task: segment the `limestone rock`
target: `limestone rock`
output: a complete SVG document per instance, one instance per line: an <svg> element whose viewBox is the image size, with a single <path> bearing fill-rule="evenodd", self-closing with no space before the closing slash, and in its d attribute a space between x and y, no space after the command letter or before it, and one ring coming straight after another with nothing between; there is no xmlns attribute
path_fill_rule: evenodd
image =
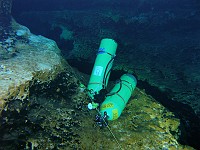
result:
<svg viewBox="0 0 200 150"><path fill-rule="evenodd" d="M54 79L56 75L64 69L63 61L60 55L60 51L55 42L40 35L35 35L30 32L29 29L16 23L12 23L12 28L15 34L16 35L10 35L7 39L8 43L14 41L11 47L4 47L4 50L9 51L9 48L13 48L12 49L13 56L9 58L5 59L0 59L0 114L6 106L6 102L16 99L23 100L28 97L29 93L29 87L34 84L35 81L43 83L44 82L49 82ZM3 51L3 43L1 43L0 51Z"/></svg>

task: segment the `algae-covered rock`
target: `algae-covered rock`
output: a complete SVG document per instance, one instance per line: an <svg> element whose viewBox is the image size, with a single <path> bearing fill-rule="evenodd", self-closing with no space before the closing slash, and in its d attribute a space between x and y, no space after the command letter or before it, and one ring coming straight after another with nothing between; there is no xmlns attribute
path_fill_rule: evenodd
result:
<svg viewBox="0 0 200 150"><path fill-rule="evenodd" d="M181 145L178 141L179 134L181 134L179 129L180 121L173 113L167 110L150 96L146 95L144 91L137 89L136 90L119 119L114 121L109 121L109 126L102 129L97 126L94 121L95 116L98 112L94 111L88 111L86 106L89 100L86 92L83 91L84 87L79 86L78 82L72 75L60 74L57 79L50 84L50 86L55 85L50 91L59 87L61 88L59 92L63 91L68 92L66 96L62 96L55 92L54 97L47 97L49 88L43 93L47 92L45 97L31 97L32 105L37 105L37 107L32 106L27 115L28 122L33 122L24 128L32 134L26 135L26 138L21 145L29 149L59 149L63 150L67 149L71 150L76 149L86 150L88 149L97 150L101 149L114 150L112 149L137 150L142 149L147 150L151 149L160 150L193 150L192 147ZM65 86L70 88L71 92L63 90ZM36 131L33 130L37 127ZM69 86L71 84L74 86Z"/></svg>
<svg viewBox="0 0 200 150"><path fill-rule="evenodd" d="M6 106L6 103L12 100L18 99L23 100L27 98L29 94L29 86L34 85L34 81L40 82L41 84L44 82L49 82L55 78L60 71L64 70L64 64L62 59L60 55L60 51L55 42L42 36L38 36L31 34L29 30L25 27L13 22L12 25L13 35L8 36L7 39L8 43L12 43L6 47L5 47L4 43L0 43L1 44L0 51L12 51L12 55L8 58L0 59L0 115L2 111Z"/></svg>
<svg viewBox="0 0 200 150"><path fill-rule="evenodd" d="M82 149L119 149L130 150L137 150L141 149L146 150L150 149L161 150L159 149L168 150L181 150L183 149L192 150L193 148L186 146L181 145L178 141L178 137L180 133L179 129L180 121L175 115L153 99L152 97L147 95L141 90L137 89L134 95L123 112L121 116L118 120L109 122L109 128L100 129L97 127L91 127L92 122L92 118L84 118L84 121L82 123L82 128L79 132L80 138L80 145ZM117 144L116 140L118 141L119 145Z"/></svg>

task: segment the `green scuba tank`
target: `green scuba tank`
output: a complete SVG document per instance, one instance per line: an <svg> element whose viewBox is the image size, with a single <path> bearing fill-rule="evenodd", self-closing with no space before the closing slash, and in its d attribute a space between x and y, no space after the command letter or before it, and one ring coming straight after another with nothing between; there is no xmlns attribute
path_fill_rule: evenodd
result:
<svg viewBox="0 0 200 150"><path fill-rule="evenodd" d="M87 89L90 91L89 94L89 96L93 99L94 99L94 95L99 93L99 91L107 86L107 83L110 75L110 71L112 67L113 62L115 55L117 47L117 43L112 39L109 39L105 38L107 39L102 39L100 45L97 55L92 72L90 78Z"/></svg>
<svg viewBox="0 0 200 150"><path fill-rule="evenodd" d="M133 92L136 86L137 82L136 78L133 75L129 74L124 74L120 79L118 83L116 83L116 84L113 89L112 89L110 93L108 93L106 98L104 102L101 104L100 109L100 113L103 117L105 111L106 111L108 116L108 120L114 120L118 118L121 114Z"/></svg>

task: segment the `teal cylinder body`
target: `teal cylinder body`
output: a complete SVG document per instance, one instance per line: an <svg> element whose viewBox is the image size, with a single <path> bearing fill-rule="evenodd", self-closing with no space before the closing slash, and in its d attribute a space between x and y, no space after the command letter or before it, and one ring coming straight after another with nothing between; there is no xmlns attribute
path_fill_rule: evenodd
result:
<svg viewBox="0 0 200 150"><path fill-rule="evenodd" d="M115 55L117 47L117 43L112 39L102 39L100 45L97 55L92 72L90 78L88 85L88 87L87 87L90 92L89 95L91 98L95 98L93 97L96 93L100 93L99 92L102 88L107 86L107 83L110 75L110 71L109 71L112 67L113 62Z"/></svg>
<svg viewBox="0 0 200 150"><path fill-rule="evenodd" d="M101 105L100 108L100 112L103 117L103 115L106 110L108 117L109 115L108 120L114 120L118 118L121 114L124 109L136 86L137 82L136 78L133 75L129 74L126 74L122 75L119 82L118 82L107 96L105 100Z"/></svg>

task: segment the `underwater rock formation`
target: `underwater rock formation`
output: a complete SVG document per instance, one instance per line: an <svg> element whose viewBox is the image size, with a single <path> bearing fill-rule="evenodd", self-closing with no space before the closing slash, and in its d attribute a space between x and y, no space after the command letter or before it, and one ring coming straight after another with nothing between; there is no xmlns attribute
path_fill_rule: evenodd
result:
<svg viewBox="0 0 200 150"><path fill-rule="evenodd" d="M150 96L145 94L145 93L137 88L127 106L123 112L121 117L117 120L109 122L109 126L111 130L116 137L122 149L131 149L135 150L142 149L185 149L192 150L193 148L187 146L183 146L179 144L177 140L180 133L179 128L180 120L174 116L174 114L170 112L165 108L157 102ZM98 148L107 149L119 149L118 145L108 129L100 129L96 126L95 128L88 128L92 123L90 118L86 118L86 121L82 122L83 126L79 133L81 139L81 143L82 149L100 149Z"/></svg>
<svg viewBox="0 0 200 150"><path fill-rule="evenodd" d="M0 43L1 47L0 51L3 51L5 49L14 53L11 58L0 59L0 83L1 81L0 88L0 114L6 108L6 104L13 100L18 99L22 101L27 98L28 98L29 94L29 87L34 84L35 81L42 83L44 82L48 82L54 79L57 74L63 70L64 70L64 66L60 55L60 51L57 46L55 42L42 36L37 36L30 33L29 29L21 25L20 25L13 21L12 24L12 30L14 34L9 36L6 40L8 44ZM14 43L14 45L10 46L11 44Z"/></svg>
<svg viewBox="0 0 200 150"><path fill-rule="evenodd" d="M17 53L11 57L4 58L0 60L0 135L0 149L26 149L34 148L36 145L30 141L36 141L37 137L41 138L40 140L44 141L43 137L45 134L52 135L50 138L53 140L51 144L55 143L57 134L52 129L54 122L51 122L52 117L61 125L65 125L61 128L70 134L60 135L68 141L68 135L71 135L71 129L65 129L79 123L78 121L72 122L67 114L74 114L70 107L70 102L76 101L76 105L72 107L78 109L82 108L79 96L77 89L78 85L79 85L77 80L74 76L72 68L68 64L61 56L60 51L55 42L40 35L35 35L30 32L28 28L17 23L13 19L11 26L13 34L9 34L7 38L14 43L11 48ZM61 110L61 104L67 105L66 109ZM58 117L52 116L53 112L58 112ZM5 43L1 43L1 46L5 46ZM52 99L57 97L57 101ZM3 47L7 50L8 50L8 47ZM0 51L3 51L2 47ZM59 129L55 129L55 131Z"/></svg>

